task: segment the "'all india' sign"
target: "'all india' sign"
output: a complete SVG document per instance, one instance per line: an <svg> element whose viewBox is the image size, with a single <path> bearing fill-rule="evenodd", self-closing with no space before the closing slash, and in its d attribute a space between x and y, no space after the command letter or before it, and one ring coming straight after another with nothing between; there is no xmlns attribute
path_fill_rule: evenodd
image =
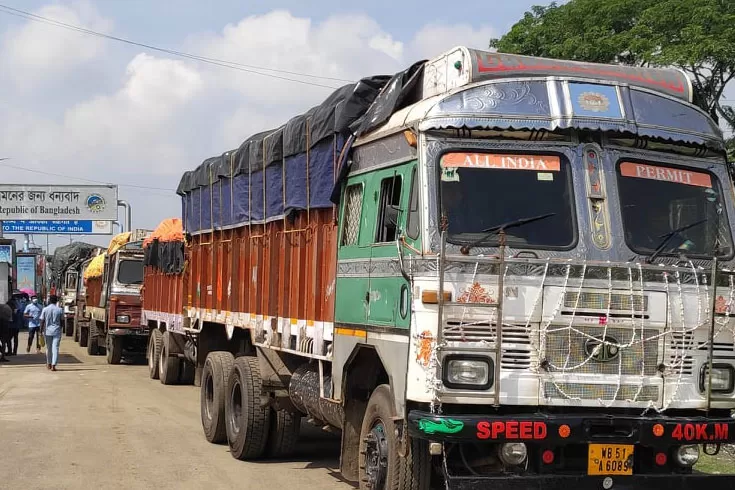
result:
<svg viewBox="0 0 735 490"><path fill-rule="evenodd" d="M113 221L117 219L117 186L82 186L44 185L0 185L0 220L106 220Z"/></svg>

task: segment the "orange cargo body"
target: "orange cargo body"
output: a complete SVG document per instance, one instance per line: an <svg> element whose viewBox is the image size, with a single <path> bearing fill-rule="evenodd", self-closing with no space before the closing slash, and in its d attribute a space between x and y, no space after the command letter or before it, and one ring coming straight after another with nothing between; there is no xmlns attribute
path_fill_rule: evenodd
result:
<svg viewBox="0 0 735 490"><path fill-rule="evenodd" d="M292 323L298 320L313 322L333 322L334 302L334 284L336 273L336 224L333 210L321 209L297 212L294 220L279 220L268 223L211 232L195 235L186 250L186 259L184 308L196 308L217 315L229 313L249 314L274 320L287 319ZM168 290L171 294L180 283L171 282ZM172 297L165 301L172 305L176 300ZM146 274L146 290L150 282Z"/></svg>
<svg viewBox="0 0 735 490"><path fill-rule="evenodd" d="M142 291L143 307L145 310L154 311L172 314L182 314L183 286L183 274L165 274L160 270L150 266L146 266L144 274L144 285Z"/></svg>

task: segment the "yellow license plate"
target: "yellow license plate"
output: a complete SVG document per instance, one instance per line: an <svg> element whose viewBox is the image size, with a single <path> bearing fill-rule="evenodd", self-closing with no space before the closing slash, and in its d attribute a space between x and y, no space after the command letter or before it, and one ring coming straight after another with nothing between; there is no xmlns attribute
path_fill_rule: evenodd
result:
<svg viewBox="0 0 735 490"><path fill-rule="evenodd" d="M590 444L588 450L588 475L633 475L633 461L634 445L600 444Z"/></svg>

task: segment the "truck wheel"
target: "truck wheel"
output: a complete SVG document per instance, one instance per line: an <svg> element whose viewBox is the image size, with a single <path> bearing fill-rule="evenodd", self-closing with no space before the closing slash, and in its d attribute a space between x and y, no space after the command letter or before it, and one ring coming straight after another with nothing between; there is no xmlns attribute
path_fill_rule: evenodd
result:
<svg viewBox="0 0 735 490"><path fill-rule="evenodd" d="M149 375L151 379L159 379L159 367L161 351L162 333L157 329L152 329L150 334L147 354L149 370Z"/></svg>
<svg viewBox="0 0 735 490"><path fill-rule="evenodd" d="M87 348L87 353L92 356L99 355L98 334L96 324L92 321L89 326L89 330Z"/></svg>
<svg viewBox="0 0 735 490"><path fill-rule="evenodd" d="M229 377L225 410L227 438L232 456L241 460L253 459L261 457L265 451L269 430L270 407L261 404L263 393L258 361L257 357L240 357L235 360Z"/></svg>
<svg viewBox="0 0 735 490"><path fill-rule="evenodd" d="M169 331L165 331L162 337L160 358L159 359L159 374L161 383L165 385L172 385L176 383L179 377L180 361L178 357L169 357L170 349L171 334Z"/></svg>
<svg viewBox="0 0 735 490"><path fill-rule="evenodd" d="M89 327L80 327L79 339L79 343L80 347L86 347L88 346L89 338Z"/></svg>
<svg viewBox="0 0 735 490"><path fill-rule="evenodd" d="M122 358L123 344L123 339L117 336L107 334L106 339L106 351L107 363L115 365L120 363Z"/></svg>
<svg viewBox="0 0 735 490"><path fill-rule="evenodd" d="M207 440L211 443L224 443L227 439L225 416L225 401L227 397L227 391L228 379L234 363L234 357L230 352L220 351L209 352L206 359L202 373L200 397L200 407L202 426Z"/></svg>
<svg viewBox="0 0 735 490"><path fill-rule="evenodd" d="M399 455L399 443L394 422L394 406L389 385L380 385L373 391L367 406L361 430L359 450L359 488L367 490L393 489L398 490L428 490L430 486L431 468L429 451L425 441L411 440L407 456Z"/></svg>
<svg viewBox="0 0 735 490"><path fill-rule="evenodd" d="M65 319L65 334L67 337L72 336L74 332L74 328L73 321L70 320L72 319Z"/></svg>
<svg viewBox="0 0 735 490"><path fill-rule="evenodd" d="M301 423L301 414L291 412L284 410L275 410L271 409L270 419L270 429L266 453L269 457L280 458L291 456L295 451L298 441Z"/></svg>

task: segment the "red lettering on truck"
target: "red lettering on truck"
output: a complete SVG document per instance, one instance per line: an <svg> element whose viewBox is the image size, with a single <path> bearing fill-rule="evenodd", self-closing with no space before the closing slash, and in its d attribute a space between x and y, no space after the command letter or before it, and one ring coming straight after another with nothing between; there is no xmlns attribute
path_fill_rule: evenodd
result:
<svg viewBox="0 0 735 490"><path fill-rule="evenodd" d="M476 426L477 431L476 436L479 440L541 440L546 438L548 433L546 423L542 422L507 420L509 421L479 421Z"/></svg>

